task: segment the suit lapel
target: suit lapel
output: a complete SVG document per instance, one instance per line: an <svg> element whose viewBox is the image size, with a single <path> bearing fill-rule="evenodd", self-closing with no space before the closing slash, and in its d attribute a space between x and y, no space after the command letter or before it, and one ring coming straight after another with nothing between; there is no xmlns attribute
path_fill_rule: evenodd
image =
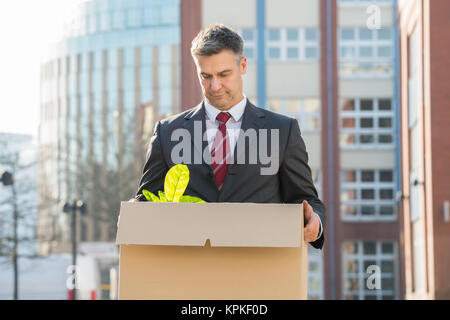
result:
<svg viewBox="0 0 450 320"><path fill-rule="evenodd" d="M211 155L209 154L208 143L206 140L203 140L206 131L205 108L203 102L197 106L192 109L192 112L187 113L185 116L185 123L183 127L189 131L193 147L193 153L191 157L192 159L191 163L194 165L199 165L204 171L205 169L212 178L213 174L212 169L209 164L211 161Z"/></svg>
<svg viewBox="0 0 450 320"><path fill-rule="evenodd" d="M247 103L244 112L241 126L241 130L235 148L234 147L233 163L229 165L227 175L224 181L224 184L220 193L219 198L219 202L224 202L232 195L233 191L233 182L240 178L244 176L242 173L246 170L245 165L239 165L237 161L238 159L238 150L237 148L239 141L243 141L244 137L243 136L248 129L255 129L258 136L258 130L265 128L266 122L265 116L263 112L257 107L250 103L250 102L247 98ZM248 146L256 146L257 141L249 141ZM248 155L248 149L246 145L245 151Z"/></svg>

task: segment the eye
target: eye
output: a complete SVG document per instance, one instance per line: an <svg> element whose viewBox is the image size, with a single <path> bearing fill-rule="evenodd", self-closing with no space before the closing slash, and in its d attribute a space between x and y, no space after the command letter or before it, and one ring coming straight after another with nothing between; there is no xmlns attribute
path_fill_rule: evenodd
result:
<svg viewBox="0 0 450 320"><path fill-rule="evenodd" d="M204 75L203 73L202 78L202 79L207 80L211 78L211 75Z"/></svg>

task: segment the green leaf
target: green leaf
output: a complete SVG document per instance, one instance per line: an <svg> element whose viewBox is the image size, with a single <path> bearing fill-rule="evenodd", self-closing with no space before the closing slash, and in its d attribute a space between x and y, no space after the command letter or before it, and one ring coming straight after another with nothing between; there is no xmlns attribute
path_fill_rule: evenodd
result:
<svg viewBox="0 0 450 320"><path fill-rule="evenodd" d="M184 195L180 197L179 202L183 202L198 203L206 203L206 201L205 201L200 198L193 196Z"/></svg>
<svg viewBox="0 0 450 320"><path fill-rule="evenodd" d="M159 192L159 196L160 202L168 202L167 198L164 192L160 191Z"/></svg>
<svg viewBox="0 0 450 320"><path fill-rule="evenodd" d="M151 192L147 190L144 189L142 192L144 196L145 196L148 201L153 202L160 202L159 198Z"/></svg>
<svg viewBox="0 0 450 320"><path fill-rule="evenodd" d="M169 202L178 202L180 197L182 196L189 182L189 170L185 164L179 164L172 167L167 173L165 178L164 189L166 197Z"/></svg>

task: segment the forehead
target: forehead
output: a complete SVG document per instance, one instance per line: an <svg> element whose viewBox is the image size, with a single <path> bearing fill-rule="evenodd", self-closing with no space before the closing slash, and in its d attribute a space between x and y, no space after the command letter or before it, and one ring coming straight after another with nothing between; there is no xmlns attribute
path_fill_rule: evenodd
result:
<svg viewBox="0 0 450 320"><path fill-rule="evenodd" d="M234 52L230 50L224 50L219 53L209 56L196 56L194 59L196 63L197 69L199 72L204 73L213 74L223 72L223 71L233 69L238 67L236 60L236 56Z"/></svg>

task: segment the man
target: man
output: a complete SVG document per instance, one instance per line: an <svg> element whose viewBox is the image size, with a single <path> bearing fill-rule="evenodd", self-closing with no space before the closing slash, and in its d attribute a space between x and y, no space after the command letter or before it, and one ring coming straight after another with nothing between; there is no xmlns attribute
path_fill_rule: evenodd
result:
<svg viewBox="0 0 450 320"><path fill-rule="evenodd" d="M325 206L318 198L311 176L307 153L297 120L255 106L244 96L242 75L246 73L247 66L246 59L243 55L243 40L236 32L223 25L214 24L201 31L192 42L191 52L197 68L197 72L205 100L196 107L182 113L160 121L156 124L154 133L151 139L142 176L136 198L129 201L147 201L142 193L143 188L155 193L164 189L165 175L170 168L179 163L186 163L190 172L190 181L184 194L200 197L207 202L302 203L304 206L304 239L316 248L323 248L325 221ZM190 140L187 148L180 148L180 137ZM272 160L269 169L267 159Z"/></svg>

